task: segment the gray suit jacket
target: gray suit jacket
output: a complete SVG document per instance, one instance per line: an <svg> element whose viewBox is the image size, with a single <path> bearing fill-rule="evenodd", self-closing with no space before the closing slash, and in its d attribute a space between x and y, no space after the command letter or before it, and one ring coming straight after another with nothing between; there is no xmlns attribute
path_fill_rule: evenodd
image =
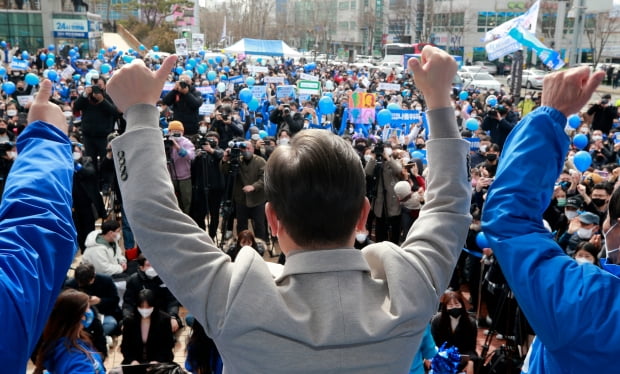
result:
<svg viewBox="0 0 620 374"><path fill-rule="evenodd" d="M289 254L283 273L275 281L262 258L254 250L242 249L234 264L214 245L206 233L179 209L165 165L165 155L155 107L137 104L127 111L128 131L113 141L112 146L126 213L138 243L169 288L184 306L204 325L209 336L214 339L223 358L226 373L407 373L422 336L437 307L438 298L444 292L465 239L470 221L469 209L471 189L468 179L468 143L459 139L452 108L430 111L429 118L434 136L451 135L453 139L436 139L428 142L429 174L425 205L402 247L387 243L374 244L360 251L351 248L299 251ZM326 212L326 218L338 212Z"/></svg>

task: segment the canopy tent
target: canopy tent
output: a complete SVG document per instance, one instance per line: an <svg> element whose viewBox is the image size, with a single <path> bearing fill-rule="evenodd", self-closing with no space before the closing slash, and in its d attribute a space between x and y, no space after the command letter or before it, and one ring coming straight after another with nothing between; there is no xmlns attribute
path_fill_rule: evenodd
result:
<svg viewBox="0 0 620 374"><path fill-rule="evenodd" d="M277 56L300 57L301 53L298 52L290 47L284 42L280 40L267 40L244 38L229 47L224 49L226 53L242 53L250 55Z"/></svg>

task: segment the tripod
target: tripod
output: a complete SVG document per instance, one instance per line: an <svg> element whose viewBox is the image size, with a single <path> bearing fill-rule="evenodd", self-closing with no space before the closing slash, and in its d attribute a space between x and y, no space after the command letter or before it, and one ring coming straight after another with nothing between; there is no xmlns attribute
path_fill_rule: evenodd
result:
<svg viewBox="0 0 620 374"><path fill-rule="evenodd" d="M225 181L224 192L222 199L220 214L222 215L221 232L220 249L224 250L225 235L228 227L231 222L232 216L234 206L232 198L233 190L238 172L239 172L240 164L239 156L233 157L231 153L229 164L229 166Z"/></svg>

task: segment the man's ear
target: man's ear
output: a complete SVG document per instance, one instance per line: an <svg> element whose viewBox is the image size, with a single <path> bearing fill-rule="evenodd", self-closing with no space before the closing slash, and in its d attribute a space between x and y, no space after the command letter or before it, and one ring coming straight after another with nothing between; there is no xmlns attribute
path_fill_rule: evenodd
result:
<svg viewBox="0 0 620 374"><path fill-rule="evenodd" d="M270 228L272 235L276 237L278 236L278 231L280 227L280 224L278 218L274 209L272 205L268 202L265 205L265 211L267 222Z"/></svg>

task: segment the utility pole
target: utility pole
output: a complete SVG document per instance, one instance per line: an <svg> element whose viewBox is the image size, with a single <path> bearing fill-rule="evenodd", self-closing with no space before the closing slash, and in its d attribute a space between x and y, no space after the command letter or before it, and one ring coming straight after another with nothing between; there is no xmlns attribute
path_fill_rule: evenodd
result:
<svg viewBox="0 0 620 374"><path fill-rule="evenodd" d="M574 4L573 8L575 12L575 18L573 36L573 47L571 53L570 64L568 65L573 66L578 65L581 61L581 49L582 37L584 30L584 22L586 6L585 5L585 0L574 0L579 3L576 7Z"/></svg>

